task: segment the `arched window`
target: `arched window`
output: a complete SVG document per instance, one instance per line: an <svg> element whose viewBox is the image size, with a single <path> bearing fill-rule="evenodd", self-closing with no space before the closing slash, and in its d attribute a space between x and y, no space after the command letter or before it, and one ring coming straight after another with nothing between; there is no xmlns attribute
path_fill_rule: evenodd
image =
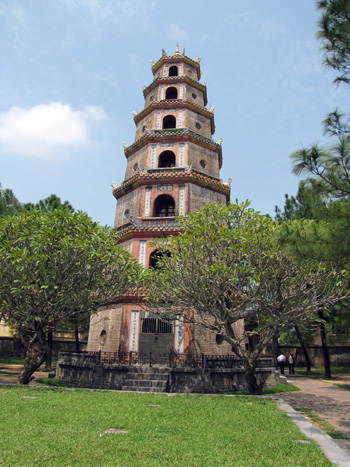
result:
<svg viewBox="0 0 350 467"><path fill-rule="evenodd" d="M178 76L178 67L176 66L171 66L169 70L169 76Z"/></svg>
<svg viewBox="0 0 350 467"><path fill-rule="evenodd" d="M158 197L155 201L154 206L154 217L171 217L175 216L175 203L173 198L169 195L163 195Z"/></svg>
<svg viewBox="0 0 350 467"><path fill-rule="evenodd" d="M176 128L176 120L175 116L171 115L167 115L169 116L164 117L163 121L163 125L162 128L165 129L172 129Z"/></svg>
<svg viewBox="0 0 350 467"><path fill-rule="evenodd" d="M159 159L158 168L166 168L175 167L175 163L176 159L175 154L171 151L164 151L160 154Z"/></svg>
<svg viewBox="0 0 350 467"><path fill-rule="evenodd" d="M164 255L161 251L157 250L155 250L151 253L149 261L149 267L155 269L161 269L160 265L158 262L158 260L162 258ZM166 252L165 254L169 257L170 256L170 252Z"/></svg>
<svg viewBox="0 0 350 467"><path fill-rule="evenodd" d="M177 99L178 97L178 92L176 87L168 87L166 91L166 99Z"/></svg>

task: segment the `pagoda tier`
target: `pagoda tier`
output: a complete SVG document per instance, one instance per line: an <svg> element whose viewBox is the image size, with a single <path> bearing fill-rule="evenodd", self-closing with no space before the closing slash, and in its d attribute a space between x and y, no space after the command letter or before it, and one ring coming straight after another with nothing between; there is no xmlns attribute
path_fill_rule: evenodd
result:
<svg viewBox="0 0 350 467"><path fill-rule="evenodd" d="M153 82L142 91L145 101L144 109L140 113L133 112L136 128L134 141L129 145L123 143L127 163L124 181L118 186L112 183L112 192L117 201L114 227L119 231L119 244L131 253L145 268L156 267L160 253L153 244L154 238L178 235L180 227L179 218L194 212L209 203L228 203L230 196L230 183L225 183L219 178L222 165L222 139L214 141L212 137L215 131L214 108L207 109L207 85L199 82L201 76L200 59L193 60L177 49L173 55L168 55L163 51L161 58L155 63L151 61ZM91 321L88 350L135 352L139 354L166 354L173 351L180 354L206 353L223 355L231 352L231 348L225 343L218 345L215 340L215 336L186 324L181 319L158 328L158 318L146 311L130 296L125 296L101 308Z"/></svg>

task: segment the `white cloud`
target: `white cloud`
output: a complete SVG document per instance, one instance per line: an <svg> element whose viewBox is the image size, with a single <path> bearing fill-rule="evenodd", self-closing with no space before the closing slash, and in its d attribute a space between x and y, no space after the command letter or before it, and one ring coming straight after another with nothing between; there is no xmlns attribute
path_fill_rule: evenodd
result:
<svg viewBox="0 0 350 467"><path fill-rule="evenodd" d="M182 28L177 24L173 23L172 23L168 26L167 33L168 37L169 37L174 40L177 44L181 43L183 44L187 41L188 37L188 34L186 30Z"/></svg>
<svg viewBox="0 0 350 467"><path fill-rule="evenodd" d="M90 124L105 118L105 114L102 108L90 106L85 108L81 111L72 109L68 104L63 104L59 102L52 102L52 103L37 105L27 109L16 107L12 107L6 112L0 113L0 152L6 152L17 153L27 156L48 157L56 155L60 151L87 144L90 140L89 135Z"/></svg>
<svg viewBox="0 0 350 467"><path fill-rule="evenodd" d="M65 7L69 9L78 9L88 15L95 23L98 22L112 21L120 26L129 26L131 22L135 20L135 17L144 18L148 16L149 12L155 9L155 1L133 0L60 0Z"/></svg>

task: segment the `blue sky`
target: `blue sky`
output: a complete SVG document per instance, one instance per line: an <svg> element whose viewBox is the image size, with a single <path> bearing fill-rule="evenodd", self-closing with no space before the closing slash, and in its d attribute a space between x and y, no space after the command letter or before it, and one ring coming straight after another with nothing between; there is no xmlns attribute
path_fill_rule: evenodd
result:
<svg viewBox="0 0 350 467"><path fill-rule="evenodd" d="M320 43L315 37L319 14L313 0L179 0L172 2L156 0L0 0L0 182L4 188L12 188L21 202L35 202L54 193L103 224L112 225L116 203L111 192L111 181L118 185L124 180L126 164L122 143L131 144L136 134L132 111L142 111L144 104L142 89L153 81L149 60L158 61L162 48L169 54L174 53L177 43L193 60L201 55L202 82L207 82L209 108L215 105L216 141L222 136L224 162L221 175L224 182L232 177L231 200L251 199L253 208L273 215L275 204L283 206L285 193L296 194L298 181L290 172L289 154L305 145L328 141L322 135L321 121L327 113L337 107L346 110L349 105L347 89L332 85L334 75L321 65Z"/></svg>

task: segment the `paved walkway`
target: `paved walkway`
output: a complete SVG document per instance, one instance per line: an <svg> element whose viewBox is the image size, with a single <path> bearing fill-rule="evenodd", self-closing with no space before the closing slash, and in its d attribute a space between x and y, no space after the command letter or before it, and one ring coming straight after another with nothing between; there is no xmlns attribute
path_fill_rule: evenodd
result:
<svg viewBox="0 0 350 467"><path fill-rule="evenodd" d="M336 430L349 439L343 440L333 440L350 455L350 391L338 387L336 384L350 384L350 375L337 375L332 381L311 379L300 375L286 375L289 382L301 389L300 392L283 393L278 396L295 409L305 408L310 410L335 428Z"/></svg>

